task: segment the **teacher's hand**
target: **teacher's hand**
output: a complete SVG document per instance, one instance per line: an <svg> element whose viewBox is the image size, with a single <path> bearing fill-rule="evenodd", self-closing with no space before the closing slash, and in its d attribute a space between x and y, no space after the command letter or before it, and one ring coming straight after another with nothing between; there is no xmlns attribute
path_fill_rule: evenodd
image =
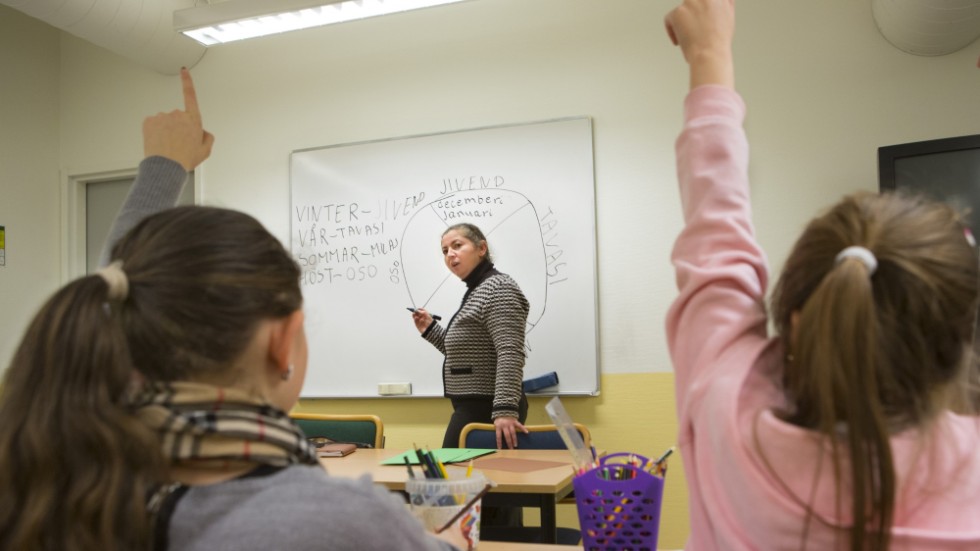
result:
<svg viewBox="0 0 980 551"><path fill-rule="evenodd" d="M184 100L184 109L147 117L143 122L144 151L145 157L160 156L179 162L188 173L209 157L215 137L203 129L201 115L194 86L189 71L185 68L181 68L181 76Z"/></svg>
<svg viewBox="0 0 980 551"><path fill-rule="evenodd" d="M416 327L421 334L432 324L433 320L432 316L425 310L421 308L416 308L412 314L412 317Z"/></svg>
<svg viewBox="0 0 980 551"><path fill-rule="evenodd" d="M520 423L518 419L514 417L497 417L494 421L496 432L496 443L498 449L503 449L503 444L506 443L508 448L512 449L516 449L518 445L517 438L517 430L527 434L528 432L524 425Z"/></svg>

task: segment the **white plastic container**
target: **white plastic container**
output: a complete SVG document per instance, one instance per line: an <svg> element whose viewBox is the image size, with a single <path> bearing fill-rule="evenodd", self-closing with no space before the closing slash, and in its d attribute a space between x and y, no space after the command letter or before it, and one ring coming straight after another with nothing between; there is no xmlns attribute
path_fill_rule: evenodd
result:
<svg viewBox="0 0 980 551"><path fill-rule="evenodd" d="M409 479L406 483L406 489L413 514L432 532L441 528L486 487L487 481L481 473L474 471L468 478L461 472L453 473L449 479ZM476 549L479 539L482 498L474 503L446 530L458 530L470 544L470 549Z"/></svg>

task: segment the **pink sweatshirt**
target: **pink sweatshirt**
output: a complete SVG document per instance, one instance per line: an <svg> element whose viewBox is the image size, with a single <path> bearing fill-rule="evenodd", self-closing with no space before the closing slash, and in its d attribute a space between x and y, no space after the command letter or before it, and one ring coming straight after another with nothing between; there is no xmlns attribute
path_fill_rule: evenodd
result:
<svg viewBox="0 0 980 551"><path fill-rule="evenodd" d="M763 306L768 274L766 258L753 234L747 173L749 147L742 127L745 105L735 91L715 85L694 89L685 101L685 127L676 144L678 169L685 225L672 254L679 294L668 315L667 336L676 376L676 394L680 426L679 445L689 485L691 529L687 550L802 549L807 504L814 508L805 546L808 551L845 548L849 515L837 514L835 483L828 448L820 445L814 433L779 420L772 412L786 401L779 382L783 356L779 342L767 336L767 317ZM892 443L899 482L891 549L907 550L980 550L980 421L946 412L924 434L914 429L893 436ZM849 509L849 495L843 496L842 509Z"/></svg>

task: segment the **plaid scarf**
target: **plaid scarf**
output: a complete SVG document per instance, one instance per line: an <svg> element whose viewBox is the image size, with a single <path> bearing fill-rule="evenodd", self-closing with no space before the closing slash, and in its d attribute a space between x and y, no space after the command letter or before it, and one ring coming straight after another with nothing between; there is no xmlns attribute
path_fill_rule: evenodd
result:
<svg viewBox="0 0 980 551"><path fill-rule="evenodd" d="M187 382L146 384L134 401L137 417L160 434L163 453L174 464L183 464L201 468L224 468L235 465L254 464L282 467L291 464L318 464L316 452L303 433L283 411L241 390Z"/></svg>

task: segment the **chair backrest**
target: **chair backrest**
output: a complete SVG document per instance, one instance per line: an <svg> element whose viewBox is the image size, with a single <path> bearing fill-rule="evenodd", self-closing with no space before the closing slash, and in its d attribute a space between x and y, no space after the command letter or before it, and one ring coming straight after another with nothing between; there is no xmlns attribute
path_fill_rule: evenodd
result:
<svg viewBox="0 0 980 551"><path fill-rule="evenodd" d="M530 433L526 434L518 432L518 449L567 449L555 425L525 425ZM464 426L460 435L459 446L463 448L496 448L496 433L494 425L482 423L471 423ZM587 427L578 423L573 423L576 429L582 437L584 443L587 448L591 446L591 436Z"/></svg>
<svg viewBox="0 0 980 551"><path fill-rule="evenodd" d="M376 448L384 448L384 442L383 423L377 415L349 415L331 414L293 413L289 415L308 437L322 436L338 442L348 442L360 444Z"/></svg>

